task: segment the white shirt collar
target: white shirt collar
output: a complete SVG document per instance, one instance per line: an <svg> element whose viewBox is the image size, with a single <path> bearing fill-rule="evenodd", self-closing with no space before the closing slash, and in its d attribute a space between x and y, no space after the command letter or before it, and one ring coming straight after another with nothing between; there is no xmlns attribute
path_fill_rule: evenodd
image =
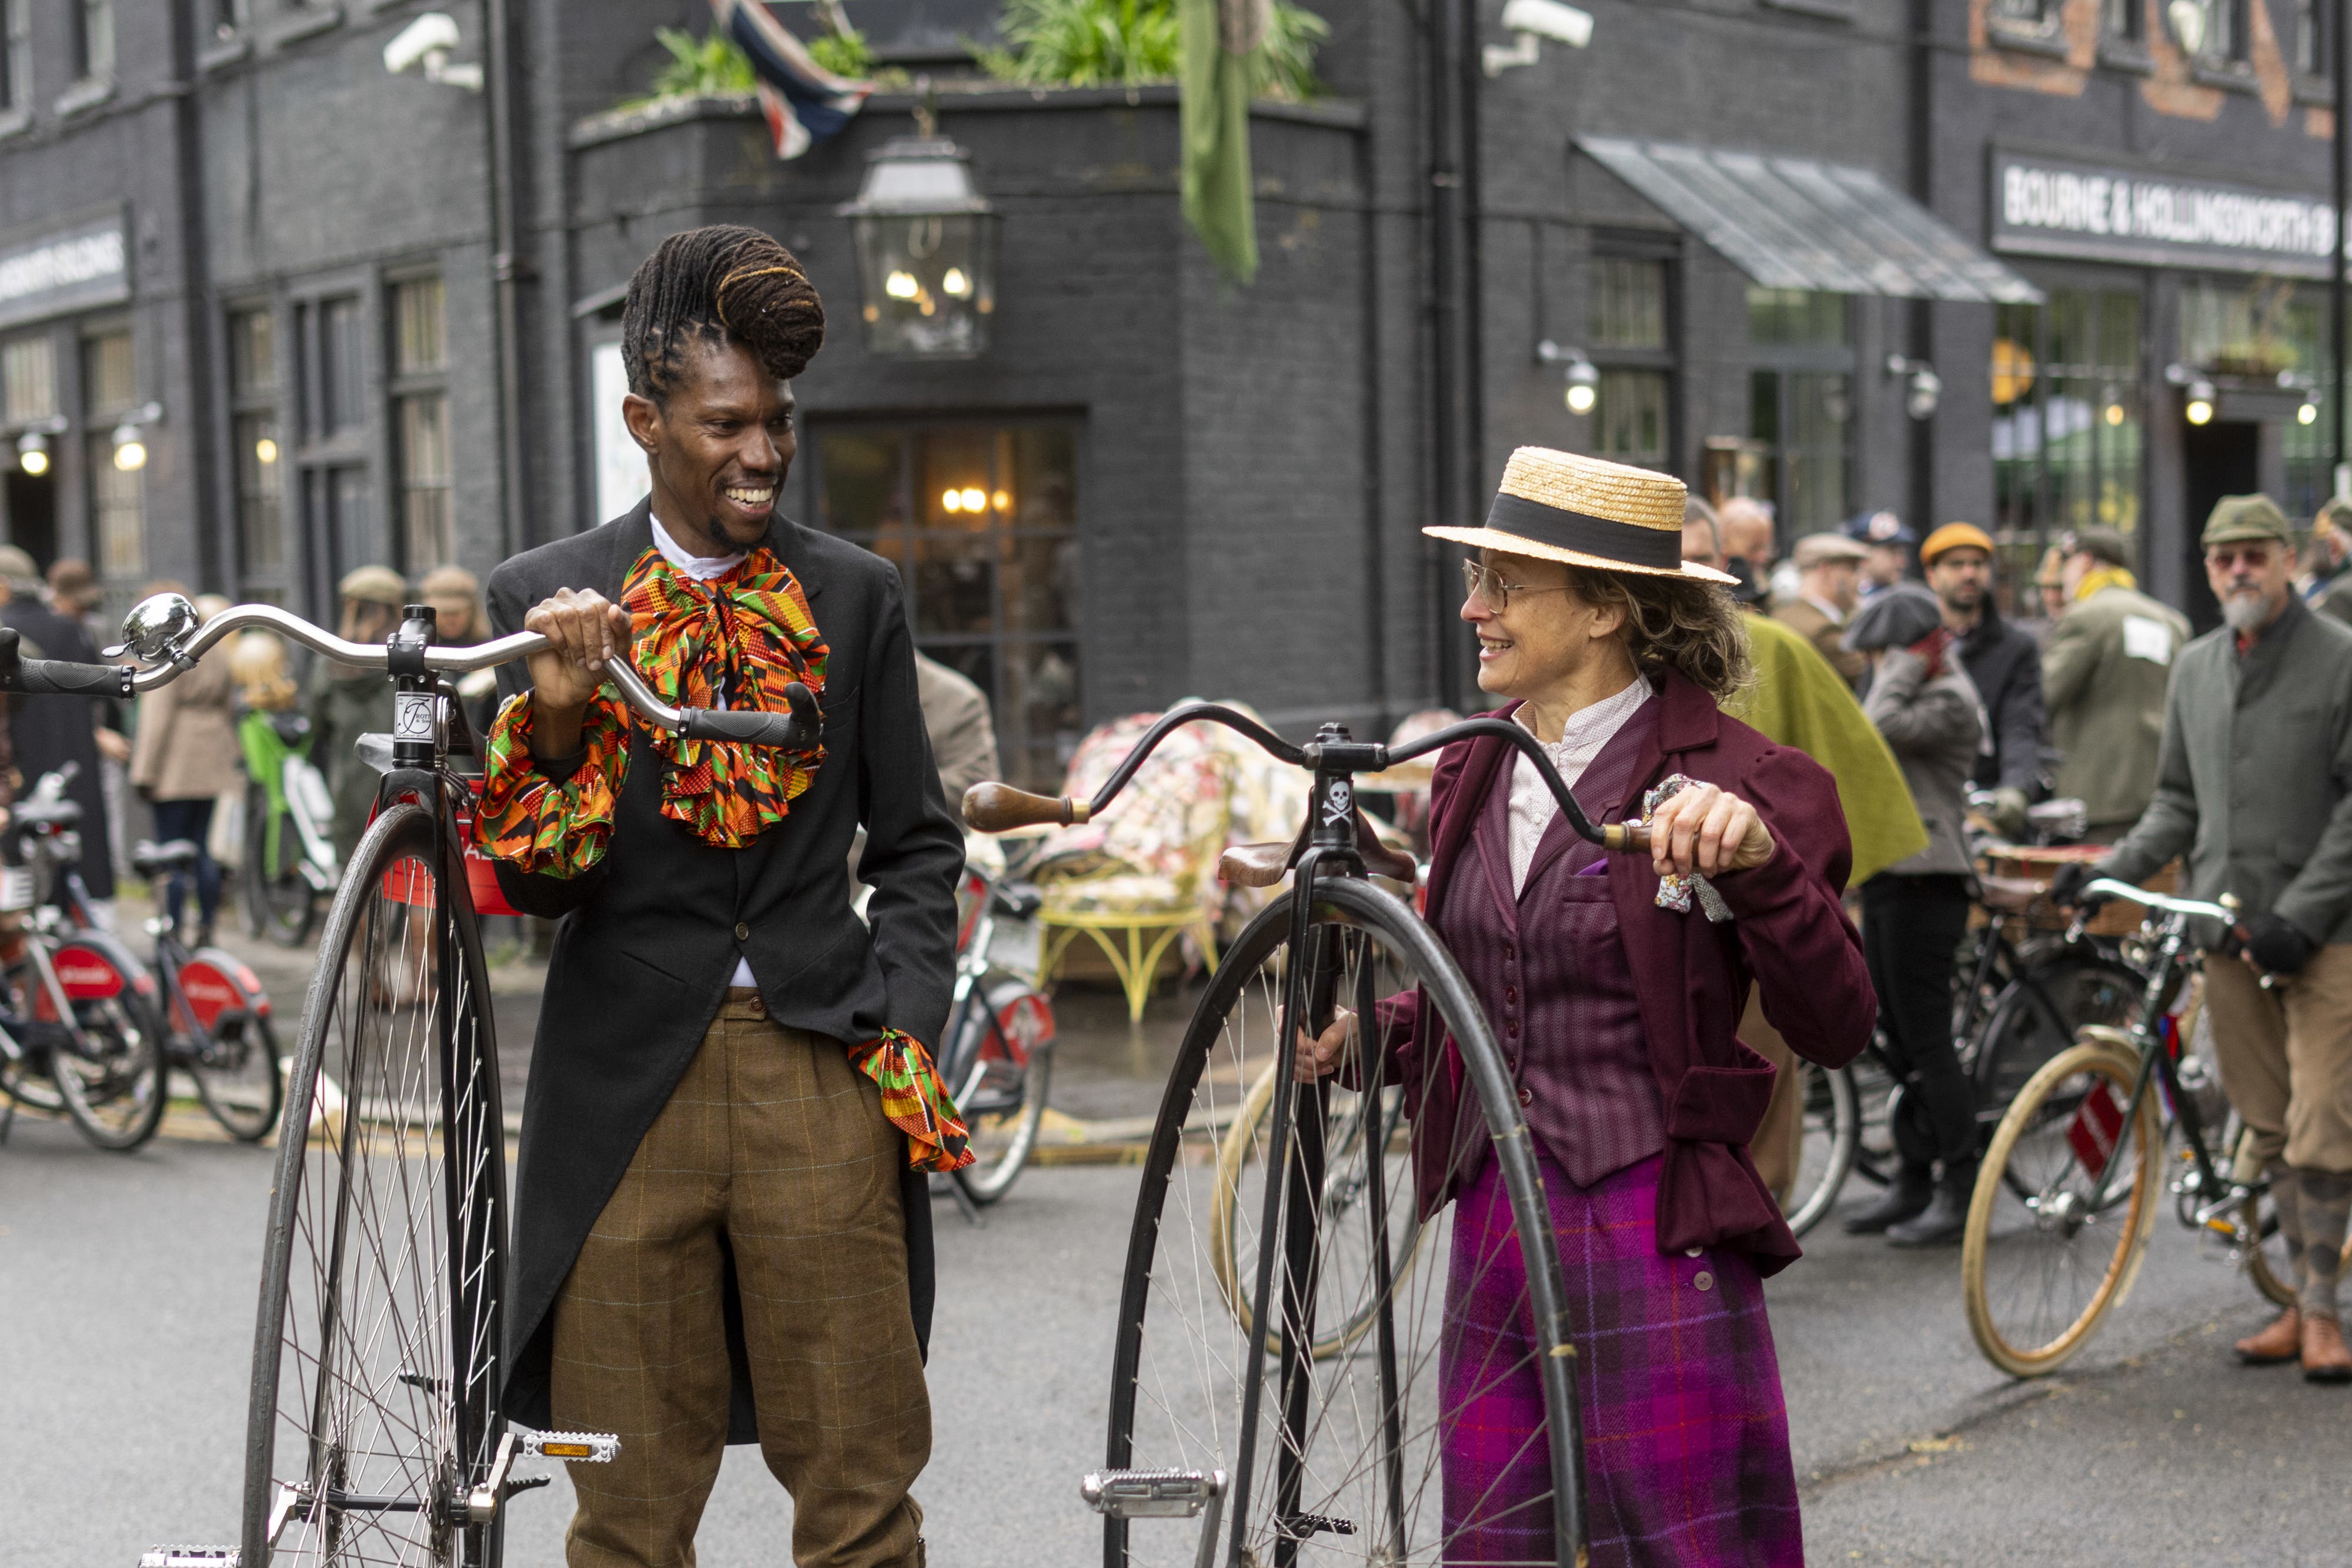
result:
<svg viewBox="0 0 2352 1568"><path fill-rule="evenodd" d="M1837 608L1833 603L1811 595L1802 595L1803 601L1810 604L1823 613L1832 625L1844 625L1846 619L1845 612Z"/></svg>
<svg viewBox="0 0 2352 1568"><path fill-rule="evenodd" d="M659 520L648 512L656 546L676 570L696 581L706 581L720 577L747 559L748 551L740 551L723 558L703 558L692 554L680 546Z"/></svg>
<svg viewBox="0 0 2352 1568"><path fill-rule="evenodd" d="M1547 752L1587 748L1595 754L1654 693L1648 680L1638 676L1619 693L1578 711L1564 721L1560 739L1546 745ZM1514 721L1531 735L1536 733L1528 718L1527 706L1524 703L1510 715Z"/></svg>

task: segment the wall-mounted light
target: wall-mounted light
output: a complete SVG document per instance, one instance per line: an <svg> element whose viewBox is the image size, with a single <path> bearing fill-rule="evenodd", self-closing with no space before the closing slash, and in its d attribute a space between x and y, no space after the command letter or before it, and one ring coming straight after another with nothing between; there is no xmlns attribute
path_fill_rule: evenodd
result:
<svg viewBox="0 0 2352 1568"><path fill-rule="evenodd" d="M2188 423L2201 426L2210 422L2214 415L2216 394L2214 387L2210 381L2200 379L2193 382L2188 386L2184 412Z"/></svg>
<svg viewBox="0 0 2352 1568"><path fill-rule="evenodd" d="M1512 46L1487 45L1483 51L1483 69L1489 78L1498 77L1504 69L1537 64L1540 57L1540 42L1545 38L1580 50L1589 45L1593 25L1591 15L1578 8L1551 0L1508 0L1501 17L1501 26L1516 35Z"/></svg>
<svg viewBox="0 0 2352 1568"><path fill-rule="evenodd" d="M1537 359L1540 364L1563 365L1566 386L1564 401L1569 413L1580 416L1590 414L1597 404L1600 372L1580 348L1564 348L1548 339L1537 344Z"/></svg>
<svg viewBox="0 0 2352 1568"><path fill-rule="evenodd" d="M51 466L50 438L69 429L68 421L62 416L45 416L22 422L14 443L16 465L22 473L36 477L46 475Z"/></svg>
<svg viewBox="0 0 2352 1568"><path fill-rule="evenodd" d="M159 403L151 402L123 414L110 435L113 451L112 460L115 467L121 472L136 472L145 466L149 454L142 432L144 426L160 422L163 413Z"/></svg>
<svg viewBox="0 0 2352 1568"><path fill-rule="evenodd" d="M1885 372L1891 378L1906 378L1905 405L1907 415L1915 421L1924 421L1933 417L1939 404L1942 384L1931 363L1923 360L1912 360L1897 354L1889 354L1885 361Z"/></svg>
<svg viewBox="0 0 2352 1568"><path fill-rule="evenodd" d="M2296 418L2298 423L2306 426L2313 424L2316 422L2319 412L2316 401L2308 399L2297 408Z"/></svg>

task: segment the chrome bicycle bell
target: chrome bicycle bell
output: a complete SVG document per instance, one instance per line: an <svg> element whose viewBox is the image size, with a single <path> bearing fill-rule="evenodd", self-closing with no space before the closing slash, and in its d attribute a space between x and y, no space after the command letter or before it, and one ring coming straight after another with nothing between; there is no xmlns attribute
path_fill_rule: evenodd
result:
<svg viewBox="0 0 2352 1568"><path fill-rule="evenodd" d="M122 642L101 652L108 660L122 657L126 653L151 665L173 660L199 625L196 609L185 596L175 592L163 592L142 599L128 612L121 626Z"/></svg>

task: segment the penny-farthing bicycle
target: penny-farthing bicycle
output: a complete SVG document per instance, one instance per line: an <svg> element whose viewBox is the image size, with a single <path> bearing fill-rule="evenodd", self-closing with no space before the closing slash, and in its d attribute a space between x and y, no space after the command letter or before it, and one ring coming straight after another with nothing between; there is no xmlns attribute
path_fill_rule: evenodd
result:
<svg viewBox="0 0 2352 1568"><path fill-rule="evenodd" d="M1471 719L1397 748L1352 741L1335 725L1297 747L1232 710L1200 703L1173 709L1150 729L1091 801L1056 800L985 783L966 795L965 820L981 831L1088 820L1111 803L1160 739L1185 723L1222 723L1314 775L1308 821L1296 842L1228 850L1220 874L1261 886L1294 873L1294 890L1255 917L1220 963L1180 1044L1142 1168L1117 1328L1105 1469L1085 1479L1083 1495L1104 1515L1106 1568L1184 1563L1201 1568L1391 1567L1499 1562L1469 1548L1500 1524L1533 1525L1539 1550L1507 1559L1571 1568L1584 1559L1580 1427L1561 1275L1546 1199L1509 1071L1467 982L1433 930L1374 876L1412 878L1412 862L1378 846L1353 808L1353 779L1479 734L1499 737L1533 759L1576 831L1612 849L1646 849L1641 827L1593 827L1526 731L1498 719ZM1442 1460L1471 1401L1513 1380L1539 1386L1542 1424L1508 1459L1518 1479L1507 1498L1450 1486ZM1500 1242L1454 1236L1449 1207L1421 1223L1416 1192L1467 1169L1483 1152L1497 1162L1514 1224ZM1452 1307L1471 1288L1513 1297L1520 1333L1472 1352ZM1283 1042L1319 1035L1338 1018L1349 1033L1339 1078L1297 1084ZM1428 1042L1452 1038L1457 1051L1398 1051L1383 1002L1417 990ZM1274 1063L1273 1103L1238 1155L1226 1139L1265 1068ZM1449 1074L1461 1112L1444 1124L1423 1113L1439 1074ZM1198 1535L1137 1521L1196 1517Z"/></svg>
<svg viewBox="0 0 2352 1568"><path fill-rule="evenodd" d="M200 627L186 599L169 593L141 601L126 620L121 648L149 668L21 660L0 647L0 691L124 697L165 685L230 635L265 628L348 666L383 670L395 687L395 723L373 821L352 852L326 922L286 1091L252 1364L240 1538L236 1546L159 1547L142 1561L160 1568L360 1567L499 1568L506 1500L546 1480L513 1472L518 1457L609 1460L618 1446L608 1435L509 1432L501 1406L509 1208L499 1065L476 904L498 896L489 862L466 852L473 789L448 759L472 747L449 676L529 656L547 642L528 632L471 647L434 647L432 609L412 605L383 645L350 643L271 605L233 607ZM625 661L613 663L607 679L647 722L683 736L800 750L814 743L821 719L805 687L790 686L791 714L670 708Z"/></svg>

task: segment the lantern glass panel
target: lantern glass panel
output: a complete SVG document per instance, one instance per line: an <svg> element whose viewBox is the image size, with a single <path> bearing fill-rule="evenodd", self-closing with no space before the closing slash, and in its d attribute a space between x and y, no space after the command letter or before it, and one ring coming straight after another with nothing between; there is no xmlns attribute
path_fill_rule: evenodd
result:
<svg viewBox="0 0 2352 1568"><path fill-rule="evenodd" d="M867 350L879 355L926 357L970 357L987 349L998 248L997 216L987 213L862 214L853 221L863 280L863 323Z"/></svg>

